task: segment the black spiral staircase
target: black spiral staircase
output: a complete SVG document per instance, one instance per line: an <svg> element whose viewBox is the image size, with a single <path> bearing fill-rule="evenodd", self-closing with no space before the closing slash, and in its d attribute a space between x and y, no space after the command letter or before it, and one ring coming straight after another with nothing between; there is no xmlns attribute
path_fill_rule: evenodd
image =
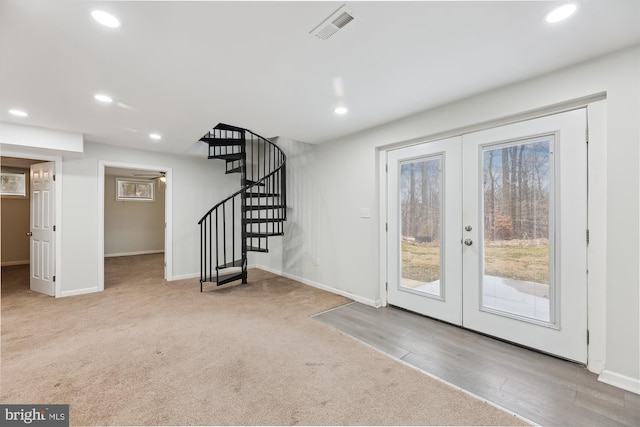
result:
<svg viewBox="0 0 640 427"><path fill-rule="evenodd" d="M247 252L268 252L269 237L283 235L286 216L286 156L276 144L246 129L220 123L199 140L209 145L208 158L226 160L226 174L239 173L241 177L241 189L218 203L206 213L198 223L200 227L200 291L203 292L203 282L213 282L218 286L237 280L247 283Z"/></svg>

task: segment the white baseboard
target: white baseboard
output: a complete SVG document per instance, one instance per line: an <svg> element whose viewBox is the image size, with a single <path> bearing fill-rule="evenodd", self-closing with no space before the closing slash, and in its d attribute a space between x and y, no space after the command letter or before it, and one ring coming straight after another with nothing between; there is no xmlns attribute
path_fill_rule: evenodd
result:
<svg viewBox="0 0 640 427"><path fill-rule="evenodd" d="M200 278L200 273L189 273L185 274L179 275L174 275L169 281L183 280L187 279ZM253 265L248 265L247 269L256 268L261 268L251 264Z"/></svg>
<svg viewBox="0 0 640 427"><path fill-rule="evenodd" d="M23 265L30 264L30 260L20 260L18 261L8 261L0 263L0 265L1 267L18 265Z"/></svg>
<svg viewBox="0 0 640 427"><path fill-rule="evenodd" d="M640 379L631 377L604 369L598 378L598 380L602 382L625 390L633 393L640 394Z"/></svg>
<svg viewBox="0 0 640 427"><path fill-rule="evenodd" d="M199 272L197 273L190 273L178 275L174 275L169 281L183 280L187 279L200 278L200 274ZM261 268L256 266L252 264L247 266L248 269L255 268Z"/></svg>
<svg viewBox="0 0 640 427"><path fill-rule="evenodd" d="M93 287L91 288L85 288L76 290L66 291L62 291L61 294L56 296L57 298L60 297L67 297L86 294L99 292L97 287Z"/></svg>
<svg viewBox="0 0 640 427"><path fill-rule="evenodd" d="M167 281L174 281L187 279L200 278L200 273L186 273L188 274L175 275L169 280Z"/></svg>
<svg viewBox="0 0 640 427"><path fill-rule="evenodd" d="M264 266L260 265L256 265L255 268L257 268L295 280L307 285L333 293L337 294L372 307L377 308L381 306L380 300L373 300L332 287L313 281Z"/></svg>
<svg viewBox="0 0 640 427"><path fill-rule="evenodd" d="M373 300L335 288L313 281L277 270L264 266L255 264L251 264L247 267L248 269L255 268L260 269L285 277L298 281L306 285L310 286L343 296L366 305L377 308L381 307L381 300ZM172 278L173 281L178 280L191 279L200 277L200 273L188 273L190 274L174 275Z"/></svg>
<svg viewBox="0 0 640 427"><path fill-rule="evenodd" d="M104 257L116 257L129 256L144 255L149 254L164 253L164 250L150 250L146 251L142 251L126 252L118 253L104 254Z"/></svg>

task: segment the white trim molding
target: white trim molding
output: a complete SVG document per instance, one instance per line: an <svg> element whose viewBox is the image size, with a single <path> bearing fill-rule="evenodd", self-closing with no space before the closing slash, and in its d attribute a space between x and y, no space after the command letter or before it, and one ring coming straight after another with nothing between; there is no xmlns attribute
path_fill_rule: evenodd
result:
<svg viewBox="0 0 640 427"><path fill-rule="evenodd" d="M379 195L379 232L379 280L378 289L380 306L387 306L388 302L388 292L387 290L388 276L387 270L388 266L388 192L387 184L388 180L388 154L389 150L384 150L378 147L376 150L376 155L378 166L379 181L377 190Z"/></svg>
<svg viewBox="0 0 640 427"><path fill-rule="evenodd" d="M599 374L598 380L602 382L625 390L640 395L640 379L631 377L604 369L600 375Z"/></svg>
<svg viewBox="0 0 640 427"><path fill-rule="evenodd" d="M170 279L165 279L168 281L174 281L183 280L187 279L200 278L200 273L186 273L188 274L175 275Z"/></svg>
<svg viewBox="0 0 640 427"><path fill-rule="evenodd" d="M86 288L68 291L62 291L60 295L56 295L56 297L68 297L86 294L95 293L99 291L97 287L94 287L90 288Z"/></svg>

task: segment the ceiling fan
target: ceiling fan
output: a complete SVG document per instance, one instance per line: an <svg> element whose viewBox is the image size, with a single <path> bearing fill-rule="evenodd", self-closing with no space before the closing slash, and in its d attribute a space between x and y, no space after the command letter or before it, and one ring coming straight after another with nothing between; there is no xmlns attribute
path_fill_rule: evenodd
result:
<svg viewBox="0 0 640 427"><path fill-rule="evenodd" d="M155 172L150 171L150 172L133 173L133 177L144 178L151 180L159 178L162 182L166 182L166 172L161 171Z"/></svg>

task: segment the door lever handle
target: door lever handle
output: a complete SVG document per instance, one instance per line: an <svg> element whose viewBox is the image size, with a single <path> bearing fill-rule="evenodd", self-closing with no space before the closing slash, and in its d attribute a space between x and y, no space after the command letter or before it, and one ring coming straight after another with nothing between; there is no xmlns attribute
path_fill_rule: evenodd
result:
<svg viewBox="0 0 640 427"><path fill-rule="evenodd" d="M471 239L465 239L464 242L465 245L470 246L471 246L473 242L472 241Z"/></svg>
<svg viewBox="0 0 640 427"><path fill-rule="evenodd" d="M34 234L31 232L26 232L27 237L28 236L32 236Z"/></svg>

